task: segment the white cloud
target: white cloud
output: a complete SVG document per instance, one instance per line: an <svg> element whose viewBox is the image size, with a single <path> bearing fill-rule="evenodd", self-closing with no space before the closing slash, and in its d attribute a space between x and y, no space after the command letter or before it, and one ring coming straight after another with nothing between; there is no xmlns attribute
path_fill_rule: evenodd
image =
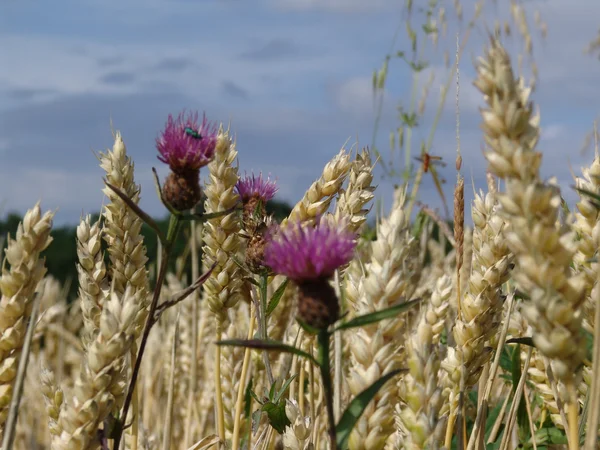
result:
<svg viewBox="0 0 600 450"><path fill-rule="evenodd" d="M541 137L544 139L555 139L564 136L566 129L565 125L559 124L549 124L542 128L541 133Z"/></svg>
<svg viewBox="0 0 600 450"><path fill-rule="evenodd" d="M362 76L348 79L337 85L331 87L330 90L334 104L342 113L346 113L358 118L373 117L375 109L375 100L373 86L371 77ZM384 96L384 102L389 99L389 93L386 89L383 94L377 93Z"/></svg>

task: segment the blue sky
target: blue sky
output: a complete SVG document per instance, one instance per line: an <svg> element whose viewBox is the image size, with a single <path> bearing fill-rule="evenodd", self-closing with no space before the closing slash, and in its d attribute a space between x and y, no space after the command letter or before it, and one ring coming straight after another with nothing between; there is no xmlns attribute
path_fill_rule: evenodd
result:
<svg viewBox="0 0 600 450"><path fill-rule="evenodd" d="M268 172L279 179L281 199L294 204L344 143L371 144L375 117L371 84L371 72L379 67L404 16L400 0L128 0L56 0L52 2L2 0L0 10L0 216L9 211L23 212L41 198L43 209L58 209L56 223L76 223L82 213L98 211L102 203L102 172L92 152L112 146L110 119L122 135L136 166L136 180L142 184L142 206L151 213L163 215L152 184L151 166L166 176L166 170L156 158L155 139L169 113L176 113L184 108L205 111L210 120L229 122L237 138L240 169ZM548 38L534 40L534 57L541 75L533 98L542 110L544 175L556 175L572 201L570 163L576 172L593 158L591 153L581 154L582 144L600 110L600 61L583 51L597 33L600 4L595 0L528 0L528 9L539 8L548 26ZM481 53L486 40L485 27L473 29L461 63L461 142L467 183L473 175L477 187L483 187L485 172L478 109L482 99L472 86L474 58ZM447 78L442 56L445 48L453 55L455 31L461 29L452 12L452 2L447 0L448 34L436 49L427 45L422 56L432 64L419 80L420 86L432 72L435 76L421 130L415 131L415 143L427 137L439 97L439 87ZM377 142L385 156L388 152L388 134L397 124L396 104L409 102L412 78L404 65L396 61L390 64L390 75ZM441 117L432 152L453 162L455 158L453 91ZM487 1L483 13L487 24L491 27L495 18L508 17L507 7ZM440 207L430 179L424 180L421 201ZM393 180L378 178L380 199L389 206ZM455 176L449 167L445 172L449 198ZM465 21L472 15L474 1L463 1ZM401 31L396 50L408 47Z"/></svg>

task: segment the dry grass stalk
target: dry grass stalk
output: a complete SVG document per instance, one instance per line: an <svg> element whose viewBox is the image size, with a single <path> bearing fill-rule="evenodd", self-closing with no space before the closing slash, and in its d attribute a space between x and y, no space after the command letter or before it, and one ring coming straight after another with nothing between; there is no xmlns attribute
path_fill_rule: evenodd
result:
<svg viewBox="0 0 600 450"><path fill-rule="evenodd" d="M39 202L32 209L28 210L18 228L15 239L9 237L5 254L5 263L10 264L10 270L3 266L0 281L0 289L2 296L0 302L0 363L0 433L7 418L9 406L11 402L14 382L27 327L33 306L34 294L37 286L46 273L45 260L40 258L40 253L48 247L52 240L50 234L52 223L53 213L47 211L42 217Z"/></svg>
<svg viewBox="0 0 600 450"><path fill-rule="evenodd" d="M461 315L461 281L460 276L463 263L464 249L464 178L459 175L457 183L455 187L454 196L454 239L456 243L455 247L456 255L456 267L455 267L457 279L457 294L458 316L460 319Z"/></svg>
<svg viewBox="0 0 600 450"><path fill-rule="evenodd" d="M235 416L235 409L238 391L240 387L241 380L240 380L245 351L244 347L233 347L227 346L222 349L221 356L221 369L226 438L231 439L234 428ZM232 319L224 335L226 339L247 339L248 319L250 312L247 304L242 304L234 311L232 311ZM241 423L243 429L246 423ZM243 385L242 390L247 386Z"/></svg>
<svg viewBox="0 0 600 450"><path fill-rule="evenodd" d="M463 252L463 262L462 266L460 270L460 292L464 294L467 292L469 279L471 275L472 266L473 250L473 229L470 227L465 227L464 231Z"/></svg>

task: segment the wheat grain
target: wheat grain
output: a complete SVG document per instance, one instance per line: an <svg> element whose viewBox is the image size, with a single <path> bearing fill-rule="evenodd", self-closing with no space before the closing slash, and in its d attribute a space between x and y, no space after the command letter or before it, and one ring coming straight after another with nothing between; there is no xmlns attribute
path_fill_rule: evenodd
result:
<svg viewBox="0 0 600 450"><path fill-rule="evenodd" d="M81 300L81 309L85 330L82 340L85 346L89 345L98 329L100 315L103 303L108 295L108 281L106 277L106 269L101 247L102 229L99 220L92 225L90 214L82 220L77 228L77 251L79 263L77 266L79 286L79 293Z"/></svg>
<svg viewBox="0 0 600 450"><path fill-rule="evenodd" d="M54 438L52 448L56 450L89 450L97 448L99 444L99 427L108 416L124 391L123 373L126 368L126 359L134 342L137 323L139 300L128 300L128 296L133 295L128 287L123 297L112 291L110 298L106 301L100 317L99 332L88 347L83 365L74 386L72 398L66 401L60 413L59 422L62 432Z"/></svg>
<svg viewBox="0 0 600 450"><path fill-rule="evenodd" d="M103 211L104 223L103 236L108 245L108 251L110 262L108 273L110 280L110 288L127 300L139 302L134 307L137 311L135 330L136 338L140 335L144 326L148 312L148 307L150 302L146 264L148 260L141 232L142 221L113 190L106 186L103 191L109 200ZM100 154L100 165L106 173L106 180L119 189L136 204L140 201L140 188L134 181L134 165L127 153L121 134L117 132L115 136L115 141L112 149ZM131 295L123 296L128 287ZM86 311L87 307L82 307L82 312Z"/></svg>
<svg viewBox="0 0 600 450"><path fill-rule="evenodd" d="M556 187L539 180L540 153L535 150L539 135L539 116L533 114L533 107L529 100L530 90L525 88L523 81L515 80L508 55L497 40L493 40L484 60L480 59L477 69L478 75L475 85L483 94L488 107L481 111L486 142L488 149L485 153L491 173L506 180L506 193L498 194L501 210L510 225L504 233L510 249L515 255L519 271L514 272L514 280L532 298L523 311L534 330L533 340L541 353L551 359L553 373L566 386L562 394L569 405L570 439L571 445L576 446L577 436L577 406L576 391L581 371L575 369L581 366L585 352L584 338L581 332L582 312L580 306L585 294L585 280L581 274L571 275L571 263L576 247L573 233L568 226L556 226L561 200Z"/></svg>
<svg viewBox="0 0 600 450"><path fill-rule="evenodd" d="M42 217L39 202L32 209L28 210L18 227L15 239L9 238L5 254L6 261L10 264L10 270L3 266L0 281L0 290L2 294L0 305L0 426L1 432L8 413L8 409L12 396L12 387L16 374L20 356L20 352L24 342L26 330L33 305L34 294L37 286L46 273L45 262L40 257L40 253L48 247L52 240L50 234L52 223L53 213L47 211Z"/></svg>
<svg viewBox="0 0 600 450"><path fill-rule="evenodd" d="M294 207L287 219L282 222L282 227L288 222L300 222L311 221L322 215L326 212L335 196L340 190L346 178L351 167L350 156L343 147L338 154L330 161L326 165L320 178L312 184L303 197Z"/></svg>

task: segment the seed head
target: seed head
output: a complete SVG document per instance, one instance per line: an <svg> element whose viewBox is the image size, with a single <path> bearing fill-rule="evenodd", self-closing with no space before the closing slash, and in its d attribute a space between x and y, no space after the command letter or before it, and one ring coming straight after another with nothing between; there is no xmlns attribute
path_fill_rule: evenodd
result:
<svg viewBox="0 0 600 450"><path fill-rule="evenodd" d="M179 211L184 211L192 209L200 202L202 194L199 182L199 169L181 173L171 172L166 179L162 190L164 199L174 208Z"/></svg>

